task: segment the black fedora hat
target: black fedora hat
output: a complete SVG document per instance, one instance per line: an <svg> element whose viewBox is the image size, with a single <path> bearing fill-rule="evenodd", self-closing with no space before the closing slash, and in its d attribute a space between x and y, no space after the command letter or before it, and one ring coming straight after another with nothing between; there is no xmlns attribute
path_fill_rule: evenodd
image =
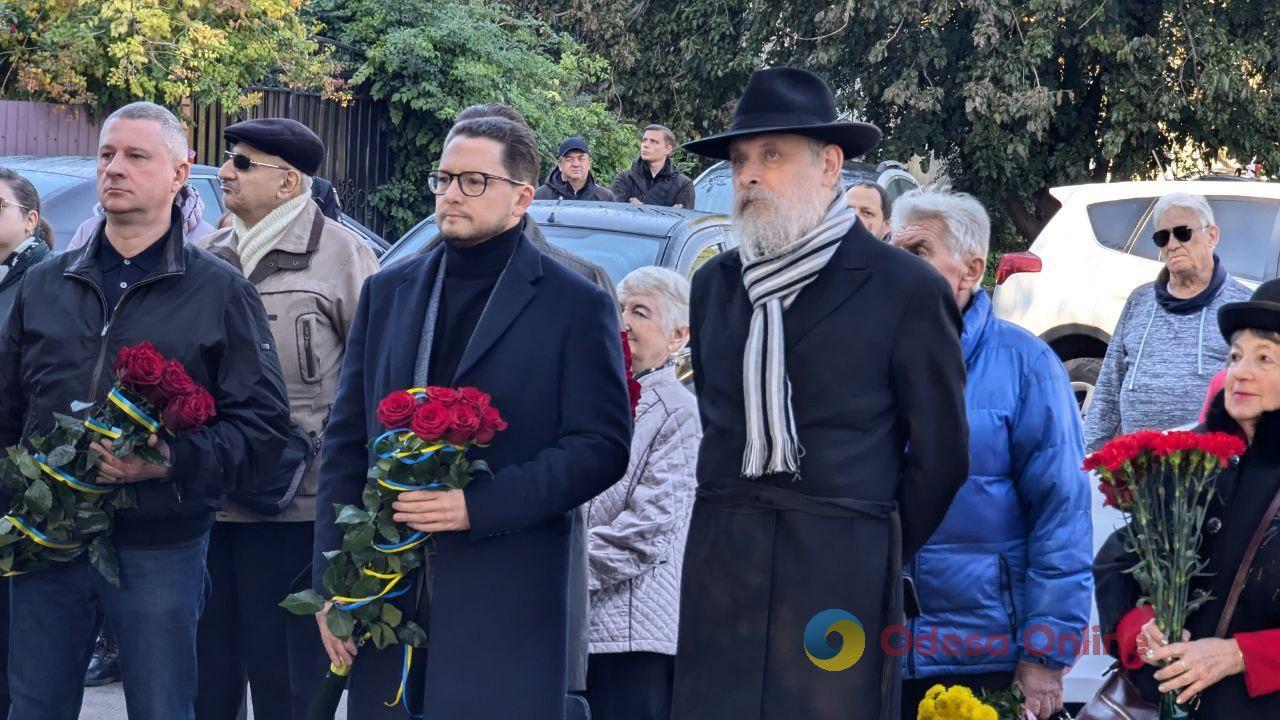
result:
<svg viewBox="0 0 1280 720"><path fill-rule="evenodd" d="M1224 304L1218 311L1219 328L1224 338L1229 342L1236 331L1245 329L1280 332L1280 279L1274 279L1264 283L1255 290L1249 301Z"/></svg>
<svg viewBox="0 0 1280 720"><path fill-rule="evenodd" d="M881 131L873 124L857 122L838 122L834 95L824 80L812 72L791 68L773 68L754 71L736 108L730 131L686 143L682 146L690 152L717 159L729 159L729 146L732 140L748 136L766 134L795 134L809 137L842 147L846 159L862 155L876 145L881 137Z"/></svg>

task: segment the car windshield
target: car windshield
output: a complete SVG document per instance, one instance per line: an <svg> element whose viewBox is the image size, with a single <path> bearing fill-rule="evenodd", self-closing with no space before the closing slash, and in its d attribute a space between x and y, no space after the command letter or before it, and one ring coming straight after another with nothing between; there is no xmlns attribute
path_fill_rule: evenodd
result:
<svg viewBox="0 0 1280 720"><path fill-rule="evenodd" d="M17 171L32 183L42 200L46 201L67 188L85 182L86 178L55 173L51 173L35 170L24 170Z"/></svg>
<svg viewBox="0 0 1280 720"><path fill-rule="evenodd" d="M615 284L636 268L656 263L661 239L650 236L588 228L541 224L539 226L550 243L569 251L602 267ZM403 237L384 257L383 266L416 256L436 238L438 230L434 220L428 220Z"/></svg>

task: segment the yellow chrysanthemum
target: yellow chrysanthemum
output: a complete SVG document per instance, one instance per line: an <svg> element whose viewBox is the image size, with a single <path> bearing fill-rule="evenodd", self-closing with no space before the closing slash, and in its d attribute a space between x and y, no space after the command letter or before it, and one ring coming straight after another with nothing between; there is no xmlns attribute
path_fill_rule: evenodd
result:
<svg viewBox="0 0 1280 720"><path fill-rule="evenodd" d="M930 688L918 709L918 720L999 720L995 709L977 699L969 688L962 686L945 688L939 684Z"/></svg>

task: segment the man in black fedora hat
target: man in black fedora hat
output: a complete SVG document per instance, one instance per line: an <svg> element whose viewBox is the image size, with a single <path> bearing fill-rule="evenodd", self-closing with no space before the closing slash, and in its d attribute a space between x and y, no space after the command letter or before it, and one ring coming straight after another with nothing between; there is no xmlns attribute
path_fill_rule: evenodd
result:
<svg viewBox="0 0 1280 720"><path fill-rule="evenodd" d="M845 158L860 155L875 145L881 132L871 124L838 121L834 97L822 78L806 71L781 68L756 71L737 107L731 131L685 145L693 152L733 163L734 220L741 248L713 259L694 276L691 307L693 361L704 433L697 468L699 486L685 556L673 714L678 720L795 718L896 719L900 654L881 642L905 636L900 565L931 535L967 474L968 456L960 314L944 280L919 259L879 241L862 227L840 194L840 170Z"/></svg>

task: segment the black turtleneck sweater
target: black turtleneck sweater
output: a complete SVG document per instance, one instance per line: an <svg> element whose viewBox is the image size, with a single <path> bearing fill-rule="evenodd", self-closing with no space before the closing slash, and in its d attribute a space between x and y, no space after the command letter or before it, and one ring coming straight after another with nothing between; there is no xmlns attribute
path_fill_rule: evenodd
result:
<svg viewBox="0 0 1280 720"><path fill-rule="evenodd" d="M430 385L450 386L466 348L479 322L487 303L521 236L521 225L517 224L512 228L486 241L471 247L459 247L446 240L445 245L446 266L444 287L436 320L429 373Z"/></svg>

